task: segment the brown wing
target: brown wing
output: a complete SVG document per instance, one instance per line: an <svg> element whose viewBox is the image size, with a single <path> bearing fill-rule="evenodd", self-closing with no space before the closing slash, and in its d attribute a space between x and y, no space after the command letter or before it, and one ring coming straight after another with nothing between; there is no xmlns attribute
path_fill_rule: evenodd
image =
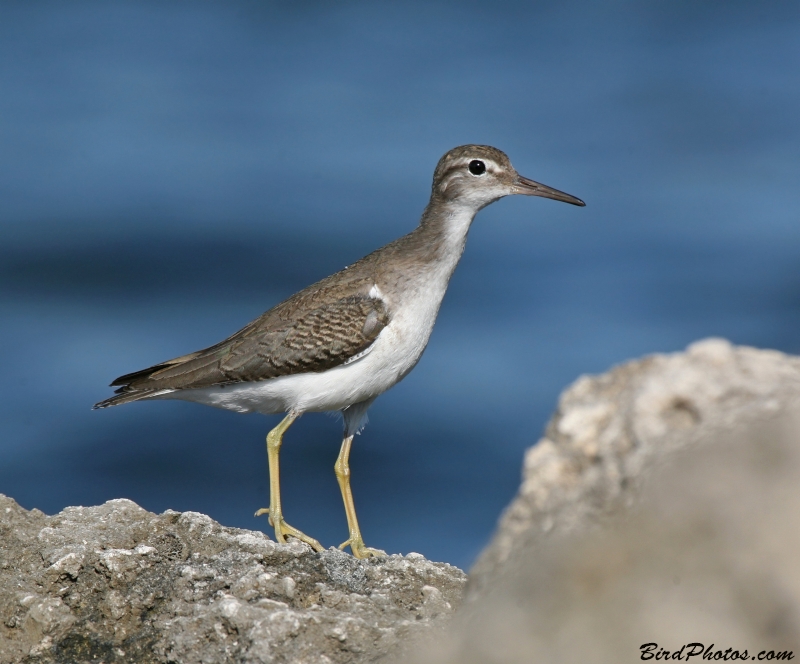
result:
<svg viewBox="0 0 800 664"><path fill-rule="evenodd" d="M219 344L116 379L111 386L121 386L116 396L95 405L100 408L147 397L160 390L186 389L264 380L291 374L323 371L345 363L368 349L389 321L389 311L384 300L360 294L353 294L340 299L316 304L312 299L305 302L304 312L293 311L295 315L286 321L280 305Z"/></svg>
<svg viewBox="0 0 800 664"><path fill-rule="evenodd" d="M278 332L273 331L266 334L253 333L233 344L221 360L220 369L228 380L235 382L260 380L299 373L324 371L344 363L369 348L389 321L388 311L384 301L366 296L353 295L312 310L297 319L287 328Z"/></svg>

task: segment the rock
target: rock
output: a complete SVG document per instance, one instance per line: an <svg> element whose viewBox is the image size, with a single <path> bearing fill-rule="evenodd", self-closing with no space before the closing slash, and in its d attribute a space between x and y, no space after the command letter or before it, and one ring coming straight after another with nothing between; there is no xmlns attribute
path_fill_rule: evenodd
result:
<svg viewBox="0 0 800 664"><path fill-rule="evenodd" d="M778 653L799 653L800 636L800 359L775 352L733 346L724 340L714 339L691 345L685 353L655 356L622 365L601 376L581 378L564 393L544 438L527 453L521 490L502 518L498 533L471 574L467 598L437 650L419 651L411 661L444 664L519 664L531 662L615 662L654 659L716 659L775 659Z"/></svg>
<svg viewBox="0 0 800 664"><path fill-rule="evenodd" d="M800 398L800 359L776 351L734 346L723 339L713 338L692 344L683 354L655 355L623 364L600 376L582 376L561 395L557 412L547 426L545 436L526 453L520 490L501 518L496 534L470 573L469 596L479 595L483 586L490 585L513 553L543 540L542 534L579 526L631 496L645 467L678 449L716 435L720 431L737 429L755 420L774 417Z"/></svg>
<svg viewBox="0 0 800 664"><path fill-rule="evenodd" d="M388 654L401 652L445 623L459 602L466 577L457 567L428 561L418 554L363 561L333 549L318 554L296 540L280 546L262 533L224 527L206 516L193 512L152 514L128 500L114 500L97 507L71 507L54 516L24 509L0 494L0 661L4 663L163 662L197 663L252 662L372 662Z"/></svg>
<svg viewBox="0 0 800 664"><path fill-rule="evenodd" d="M542 440L526 454L521 490L501 519L497 534L472 571L465 601L443 633L461 597L466 577L454 567L427 562L419 553L361 562L333 549L318 555L298 542L279 546L261 533L225 528L199 513L150 514L126 499L91 508L69 508L51 518L0 496L0 661L35 663L130 662L371 662L385 659L435 664L634 661L681 651L682 661L701 644L715 660L748 649L748 658L800 649L800 358L711 339L691 345L684 354L658 355L622 365L600 376L581 378L565 392Z"/></svg>

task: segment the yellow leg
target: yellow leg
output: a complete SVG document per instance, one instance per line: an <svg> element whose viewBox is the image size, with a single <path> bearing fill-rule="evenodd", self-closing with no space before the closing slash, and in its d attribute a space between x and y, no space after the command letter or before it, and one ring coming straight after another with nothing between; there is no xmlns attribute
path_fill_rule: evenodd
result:
<svg viewBox="0 0 800 664"><path fill-rule="evenodd" d="M338 548L343 549L349 545L353 554L357 558L365 558L373 556L385 556L386 552L365 546L360 531L356 515L350 482L349 456L353 435L344 438L340 452L334 467L335 472L343 498L350 536L351 537Z"/></svg>
<svg viewBox="0 0 800 664"><path fill-rule="evenodd" d="M267 448L270 483L270 508L260 508L254 516L269 515L269 522L275 529L276 541L285 543L288 535L308 544L316 551L324 550L319 542L289 525L283 518L280 493L279 464L279 453L282 443L283 435L298 416L290 412L267 436Z"/></svg>

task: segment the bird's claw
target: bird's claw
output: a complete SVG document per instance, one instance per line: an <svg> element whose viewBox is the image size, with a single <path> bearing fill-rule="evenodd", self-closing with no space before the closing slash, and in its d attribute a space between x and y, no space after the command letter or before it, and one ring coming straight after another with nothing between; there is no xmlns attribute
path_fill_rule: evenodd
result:
<svg viewBox="0 0 800 664"><path fill-rule="evenodd" d="M382 550L366 547L361 537L352 537L338 547L341 551L348 546L350 546L353 556L357 558L362 559L373 557L386 557L387 553Z"/></svg>
<svg viewBox="0 0 800 664"><path fill-rule="evenodd" d="M260 508L255 512L254 517L258 517L264 515L268 515L268 521L270 526L274 526L274 524L270 512L269 508Z"/></svg>
<svg viewBox="0 0 800 664"><path fill-rule="evenodd" d="M311 546L316 551L321 553L324 549L317 540L306 535L297 529L289 525L281 516L274 518L269 509L270 508L261 508L255 514L255 516L268 515L269 524L274 527L275 533L276 541L280 543L286 543L286 537L293 537Z"/></svg>

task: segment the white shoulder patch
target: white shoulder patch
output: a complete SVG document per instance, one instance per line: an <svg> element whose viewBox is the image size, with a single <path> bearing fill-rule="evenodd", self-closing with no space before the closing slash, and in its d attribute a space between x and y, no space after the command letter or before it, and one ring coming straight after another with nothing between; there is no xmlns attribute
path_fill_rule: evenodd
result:
<svg viewBox="0 0 800 664"><path fill-rule="evenodd" d="M368 293L368 297L372 299L379 300L386 300L383 294L376 284L374 284Z"/></svg>

